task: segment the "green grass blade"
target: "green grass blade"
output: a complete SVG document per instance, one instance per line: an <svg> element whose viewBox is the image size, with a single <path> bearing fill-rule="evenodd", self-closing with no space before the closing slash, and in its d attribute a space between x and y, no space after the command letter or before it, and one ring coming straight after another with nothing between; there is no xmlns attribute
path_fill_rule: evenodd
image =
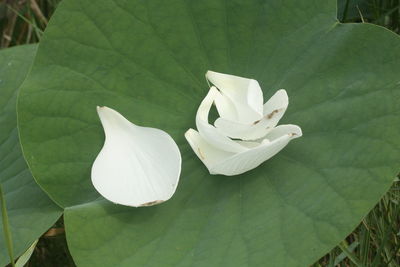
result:
<svg viewBox="0 0 400 267"><path fill-rule="evenodd" d="M349 6L350 0L346 0L345 7L343 12L342 21L344 22L346 20Z"/></svg>
<svg viewBox="0 0 400 267"><path fill-rule="evenodd" d="M363 265L356 256L357 255L354 255L350 249L343 244L343 242L338 245L338 246L343 252L356 266L360 267L364 266ZM357 244L358 246L358 243Z"/></svg>
<svg viewBox="0 0 400 267"><path fill-rule="evenodd" d="M346 253L344 252L343 252L337 256L334 261L334 266L338 266L346 257L348 257ZM357 241L355 241L347 247L348 252L353 253L359 245L359 242Z"/></svg>
<svg viewBox="0 0 400 267"><path fill-rule="evenodd" d="M370 234L370 231L367 224L364 219L363 226L360 231L360 246L359 255L360 259L365 266L366 266L369 260L368 256L370 251L371 246L372 246Z"/></svg>
<svg viewBox="0 0 400 267"><path fill-rule="evenodd" d="M19 17L27 23L31 25L35 30L36 32L40 33L41 36L43 33L43 31L35 24L37 23L34 23L25 17L19 12L15 9L11 7L11 5L6 6L12 11Z"/></svg>

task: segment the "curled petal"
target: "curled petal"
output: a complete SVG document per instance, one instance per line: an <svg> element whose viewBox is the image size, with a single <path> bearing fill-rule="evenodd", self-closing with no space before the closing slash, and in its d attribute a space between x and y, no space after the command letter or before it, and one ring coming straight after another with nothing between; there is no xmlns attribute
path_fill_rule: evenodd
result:
<svg viewBox="0 0 400 267"><path fill-rule="evenodd" d="M262 118L263 114L263 93L257 81L253 79L249 79L237 76L208 71L206 74L206 78L220 90L222 96L228 98L233 104L237 112L237 121L243 123L251 123ZM220 114L222 118L233 120L231 116L227 116L223 113ZM219 107L219 102L217 102L217 109L222 110L223 108Z"/></svg>
<svg viewBox="0 0 400 267"><path fill-rule="evenodd" d="M148 206L163 202L171 198L177 187L181 169L181 157L180 152L176 144L170 136L165 132L158 129L138 126L130 122L115 110L105 107L98 107L97 111L104 129L105 135L106 136L104 145L93 165L91 174L92 182L97 191L105 198L115 203L133 207Z"/></svg>
<svg viewBox="0 0 400 267"><path fill-rule="evenodd" d="M288 106L288 96L286 90L282 89L280 89L264 104L263 108L263 112L264 118L268 119L270 122L271 127L275 127L283 116Z"/></svg>
<svg viewBox="0 0 400 267"><path fill-rule="evenodd" d="M219 149L209 144L195 129L190 129L185 133L185 137L195 153L201 161L205 164L207 168L215 162L217 162L224 158L228 158L236 154L231 152L230 152Z"/></svg>
<svg viewBox="0 0 400 267"><path fill-rule="evenodd" d="M220 117L233 121L237 121L239 117L238 111L232 101L227 97L221 93L219 93L215 98L214 102Z"/></svg>
<svg viewBox="0 0 400 267"><path fill-rule="evenodd" d="M244 152L238 153L227 153L209 145L202 137L199 133L192 129L190 129L186 132L185 136L192 148L200 159L206 166L211 174L220 174L229 176L241 174L255 168L272 157L280 151L293 139L301 136L302 134L301 129L295 125L283 125L275 128L266 136L270 139L265 139L257 146L253 146L251 142L248 141L250 149Z"/></svg>
<svg viewBox="0 0 400 267"><path fill-rule="evenodd" d="M264 115L262 119L249 124L245 124L238 122L222 118L218 118L215 122L215 127L223 134L232 138L239 138L243 140L256 140L261 138L268 134L278 123L284 114L287 108L288 104L288 97L286 91L283 89L279 89L264 105Z"/></svg>
<svg viewBox="0 0 400 267"><path fill-rule="evenodd" d="M198 109L196 116L196 125L198 130L200 134L209 144L214 146L222 150L230 152L241 152L247 150L247 148L243 146L232 140L226 136L220 133L220 131L213 126L209 124L208 119L209 112L214 101L218 95L220 95L219 91L215 87L211 87L208 93L201 103Z"/></svg>
<svg viewBox="0 0 400 267"><path fill-rule="evenodd" d="M285 135L288 135L293 138L297 138L302 136L302 131L300 127L296 125L288 124L284 124L286 125L280 125L276 127L268 133L265 137L265 139L267 139L272 142L273 141Z"/></svg>

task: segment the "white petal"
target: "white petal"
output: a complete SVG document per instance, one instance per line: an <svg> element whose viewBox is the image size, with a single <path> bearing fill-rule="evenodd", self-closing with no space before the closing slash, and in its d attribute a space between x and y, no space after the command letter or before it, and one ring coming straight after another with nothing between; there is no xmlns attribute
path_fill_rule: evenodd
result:
<svg viewBox="0 0 400 267"><path fill-rule="evenodd" d="M271 123L266 119L262 119L252 124L245 124L221 118L219 118L214 122L215 126L222 134L232 138L246 140L256 140L261 138L265 136L272 128L269 124Z"/></svg>
<svg viewBox="0 0 400 267"><path fill-rule="evenodd" d="M286 125L280 125L274 128L265 136L265 138L271 141L273 141L279 138L284 135L292 135L293 138L297 138L302 136L302 132L300 127L296 125L288 124L284 124Z"/></svg>
<svg viewBox="0 0 400 267"><path fill-rule="evenodd" d="M279 89L264 105L264 117L260 120L254 122L250 124L245 124L238 122L222 118L218 118L215 122L216 128L220 130L221 133L232 138L237 138L245 140L254 140L259 139L263 137L275 127L284 114L287 108L288 104L288 97L286 91L283 89Z"/></svg>
<svg viewBox="0 0 400 267"><path fill-rule="evenodd" d="M205 164L207 168L215 162L219 162L225 158L235 155L235 153L230 152L219 149L209 144L198 132L193 129L189 129L185 134L185 137L195 153L201 161Z"/></svg>
<svg viewBox="0 0 400 267"><path fill-rule="evenodd" d="M114 110L106 107L98 107L97 110L106 136L104 145L93 165L91 174L92 182L97 191L105 198L115 203L134 207L154 205L165 201L171 198L175 191L178 183L181 169L181 157L180 152L176 144L170 136L165 132L158 129L138 126L130 122L120 114Z"/></svg>
<svg viewBox="0 0 400 267"><path fill-rule="evenodd" d="M263 114L263 93L257 81L253 79L249 79L237 76L208 71L206 74L206 78L220 90L222 94L230 99L234 105L238 113L237 121L244 123L251 123L262 118ZM221 117L228 119L232 118L226 117L220 113Z"/></svg>
<svg viewBox="0 0 400 267"><path fill-rule="evenodd" d="M199 132L202 137L210 144L222 150L230 152L241 152L247 150L247 148L237 143L226 136L220 133L220 131L213 126L209 124L208 119L209 112L213 103L215 99L220 93L215 87L211 87L208 93L201 103L198 109L196 116L196 125Z"/></svg>
<svg viewBox="0 0 400 267"><path fill-rule="evenodd" d="M272 130L268 136L271 139L265 139L260 145L241 153L226 153L211 146L195 131L191 129L186 132L185 136L192 148L208 169L211 174L220 174L229 176L241 174L255 168L278 153L280 151L289 143L289 141L302 135L301 129L295 125L281 125Z"/></svg>
<svg viewBox="0 0 400 267"><path fill-rule="evenodd" d="M280 89L264 104L263 109L264 118L266 118L270 121L270 125L271 127L275 127L284 114L288 106L288 96L286 90L282 89Z"/></svg>
<svg viewBox="0 0 400 267"><path fill-rule="evenodd" d="M221 93L219 93L216 97L214 102L220 117L233 121L237 121L239 117L238 112L233 102L226 96Z"/></svg>

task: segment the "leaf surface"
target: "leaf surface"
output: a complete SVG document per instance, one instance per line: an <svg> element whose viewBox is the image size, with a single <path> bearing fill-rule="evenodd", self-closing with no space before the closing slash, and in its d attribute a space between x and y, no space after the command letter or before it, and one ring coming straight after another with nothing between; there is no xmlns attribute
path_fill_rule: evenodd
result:
<svg viewBox="0 0 400 267"><path fill-rule="evenodd" d="M49 228L52 226L61 214L62 210L49 199L47 195L43 192L33 179L22 155L18 138L16 108L16 102L18 90L25 78L33 61L37 49L37 45L28 45L6 49L0 51L0 181L3 186L6 199L7 208L13 243L15 256L18 256L27 250L32 244L37 239ZM0 238L0 267L8 264L7 250L4 239L3 231L1 231ZM3 227L0 219L0 228Z"/></svg>
<svg viewBox="0 0 400 267"><path fill-rule="evenodd" d="M66 0L61 3L44 35L32 72L23 86L19 101L19 124L23 148L34 175L40 184L55 201L66 208L65 219L69 248L77 266L306 266L316 261L350 233L390 186L399 169L400 149L400 89L399 78L400 38L393 33L372 25L340 24L336 18L336 1L296 0L205 1L161 0L146 1L102 0L90 1ZM289 96L289 106L281 122L300 125L304 136L294 141L276 156L254 170L235 177L211 176L184 139L184 131L195 126L196 109L209 90L204 74L208 70L256 79L263 90L264 99L268 99L280 88L286 89ZM97 194L90 182L90 168L105 139L96 112L97 105L116 109L135 124L159 128L169 133L179 145L184 160L180 183L174 197L166 203L149 208L132 209L109 203Z"/></svg>

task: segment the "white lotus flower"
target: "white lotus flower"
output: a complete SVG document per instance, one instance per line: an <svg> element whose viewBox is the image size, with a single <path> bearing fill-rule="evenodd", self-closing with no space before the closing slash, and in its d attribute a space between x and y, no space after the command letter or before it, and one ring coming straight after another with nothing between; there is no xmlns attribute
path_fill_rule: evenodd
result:
<svg viewBox="0 0 400 267"><path fill-rule="evenodd" d="M286 110L288 105L288 96L284 89L278 90L263 106L263 93L257 81L241 77L208 71L205 76L213 85L199 107L196 117L196 124L198 131L190 129L185 133L185 137L198 157L205 165L211 174L235 175L240 174L255 168L279 152L293 139L302 136L301 128L293 124L276 126ZM220 117L215 121L214 126L208 123L208 115L213 103L215 104Z"/></svg>
<svg viewBox="0 0 400 267"><path fill-rule="evenodd" d="M181 157L180 152L176 144L170 136L165 132L158 129L138 126L130 122L116 111L107 107L97 107L97 111L104 129L105 135L105 142L103 147L96 159L93 165L91 174L92 182L97 191L105 198L115 203L134 207L149 206L161 203L171 198L177 187L181 169Z"/></svg>

